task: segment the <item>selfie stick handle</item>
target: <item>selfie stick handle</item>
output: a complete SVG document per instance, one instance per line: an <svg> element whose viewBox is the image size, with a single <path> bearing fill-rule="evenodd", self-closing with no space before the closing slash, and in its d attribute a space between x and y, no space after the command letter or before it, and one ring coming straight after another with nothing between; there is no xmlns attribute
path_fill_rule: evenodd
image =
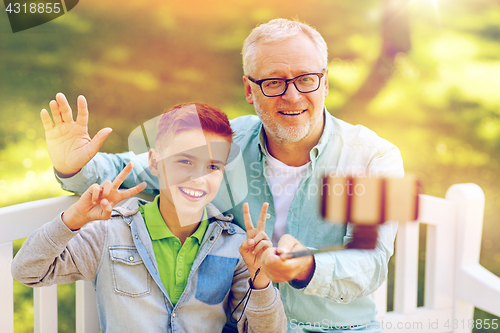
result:
<svg viewBox="0 0 500 333"><path fill-rule="evenodd" d="M345 249L346 248L342 245L336 245L332 246L329 246L318 249L313 249L309 250L309 249L301 251L293 252L281 253L280 257L283 261L289 259L307 256L316 254L317 253L321 253L328 252L337 251Z"/></svg>

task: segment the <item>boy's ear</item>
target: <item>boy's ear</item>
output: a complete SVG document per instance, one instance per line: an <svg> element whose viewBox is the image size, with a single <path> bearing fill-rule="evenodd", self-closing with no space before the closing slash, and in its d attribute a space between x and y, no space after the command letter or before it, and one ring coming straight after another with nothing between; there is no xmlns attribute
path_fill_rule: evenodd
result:
<svg viewBox="0 0 500 333"><path fill-rule="evenodd" d="M157 177L159 176L158 166L159 160L157 151L155 149L151 149L148 154L148 158L149 166L152 176L153 175Z"/></svg>

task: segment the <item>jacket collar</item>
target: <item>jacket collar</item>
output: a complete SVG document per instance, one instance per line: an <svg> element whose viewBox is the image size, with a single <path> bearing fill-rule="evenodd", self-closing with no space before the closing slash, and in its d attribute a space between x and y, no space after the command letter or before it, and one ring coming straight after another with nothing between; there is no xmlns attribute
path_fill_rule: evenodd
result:
<svg viewBox="0 0 500 333"><path fill-rule="evenodd" d="M127 224L131 225L130 224L132 221L132 217L139 211L139 207L149 202L145 201L145 200L133 197L116 206L113 208L112 217L123 217ZM230 233L234 233L234 227L232 221L234 216L230 214L224 216L213 204L209 203L206 207L207 211L207 215L210 222L216 221L222 228Z"/></svg>

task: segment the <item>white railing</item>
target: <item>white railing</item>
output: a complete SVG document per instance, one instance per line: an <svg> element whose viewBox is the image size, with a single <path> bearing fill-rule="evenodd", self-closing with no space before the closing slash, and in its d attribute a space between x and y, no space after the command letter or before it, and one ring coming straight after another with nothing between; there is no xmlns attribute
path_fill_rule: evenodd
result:
<svg viewBox="0 0 500 333"><path fill-rule="evenodd" d="M2 326L1 331L7 333L14 333L13 284L10 267L13 255L13 241L25 238L33 231L52 219L78 199L76 196L66 196L25 203L0 209L0 322ZM57 324L57 286L34 288L34 323L35 333L54 333L58 331ZM76 281L76 333L94 333L99 332L99 324L94 287L88 282Z"/></svg>
<svg viewBox="0 0 500 333"><path fill-rule="evenodd" d="M395 283L394 290L394 311L387 312L387 283L374 293L379 313L378 319L382 320L387 332L470 332L468 321L473 318L474 306L500 317L500 279L479 265L479 260L484 204L484 194L476 184L462 184L452 186L444 199L424 195L420 196L419 218L418 222L400 222L396 244ZM60 212L76 201L77 197L71 196L48 199L0 208L0 322L2 326L2 332L14 333L13 290L13 282L10 271L13 253L12 242L26 237L34 230L50 220ZM95 333L99 331L99 325L94 291L91 283L78 281L76 291L76 333ZM34 288L34 304L35 332L57 332L57 288L53 287ZM427 224L427 235L425 277L425 301L423 307L417 307L418 259L419 223Z"/></svg>
<svg viewBox="0 0 500 333"><path fill-rule="evenodd" d="M384 321L386 331L423 332L471 332L468 321L473 319L474 306L500 317L500 278L485 269L479 263L484 207L484 194L480 187L474 184L461 184L450 187L444 199L420 194L419 220L415 222L400 222L396 242L394 297L394 311L387 312L387 287L386 283L373 294L379 310L379 319ZM417 307L418 253L419 223L427 224L427 237L426 250L424 307ZM500 331L500 322L498 329L492 331Z"/></svg>

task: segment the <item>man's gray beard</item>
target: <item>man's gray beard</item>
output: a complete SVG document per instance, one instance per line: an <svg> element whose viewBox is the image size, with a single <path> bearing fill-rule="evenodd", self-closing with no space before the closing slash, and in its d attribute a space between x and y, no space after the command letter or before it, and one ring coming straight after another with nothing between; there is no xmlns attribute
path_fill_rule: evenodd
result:
<svg viewBox="0 0 500 333"><path fill-rule="evenodd" d="M271 117L263 112L257 111L256 107L256 112L258 116L261 120L268 136L271 136L273 139L282 143L295 143L300 141L305 138L310 134L312 130L313 125L310 120L305 124L297 126L283 126L273 121Z"/></svg>
<svg viewBox="0 0 500 333"><path fill-rule="evenodd" d="M262 122L267 135L272 137L273 139L283 143L293 143L298 142L306 137L310 134L312 129L312 125L310 121L305 124L297 126L283 126L273 121L268 115L256 110L257 114Z"/></svg>

